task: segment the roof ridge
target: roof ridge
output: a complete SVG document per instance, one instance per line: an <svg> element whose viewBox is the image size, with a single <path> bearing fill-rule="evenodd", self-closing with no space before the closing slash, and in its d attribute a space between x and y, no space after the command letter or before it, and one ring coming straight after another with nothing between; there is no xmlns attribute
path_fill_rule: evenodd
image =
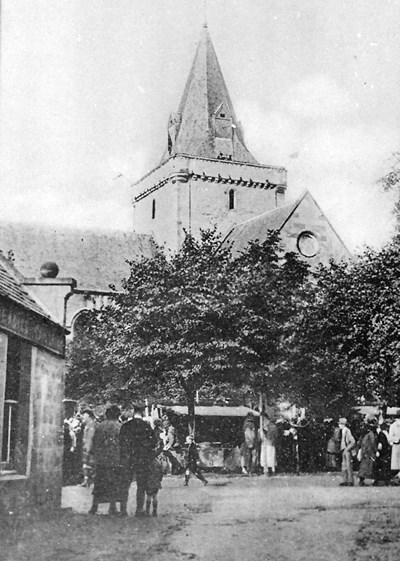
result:
<svg viewBox="0 0 400 561"><path fill-rule="evenodd" d="M239 223L235 226L232 229L232 230L238 226L250 223L250 222L254 221L271 214L276 213L288 207L291 207L296 208L301 201L304 197L304 194L303 196L290 202L288 202L282 205L278 206L263 213L259 214Z"/></svg>
<svg viewBox="0 0 400 561"><path fill-rule="evenodd" d="M92 228L88 227L83 227L68 225L63 225L58 226L50 223L43 223L7 220L1 220L0 230L2 226L6 227L8 226L13 228L17 227L26 228L33 228L37 230L51 230L55 232L63 231L68 233L75 232L100 233L105 234L109 233L116 234L125 234L137 236L149 236L146 234L140 234L128 229L126 230L108 228L96 227Z"/></svg>

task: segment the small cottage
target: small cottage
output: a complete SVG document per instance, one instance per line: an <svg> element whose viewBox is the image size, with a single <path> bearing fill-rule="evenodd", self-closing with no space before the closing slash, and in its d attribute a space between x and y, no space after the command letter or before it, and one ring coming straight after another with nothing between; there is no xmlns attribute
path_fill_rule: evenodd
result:
<svg viewBox="0 0 400 561"><path fill-rule="evenodd" d="M65 330L30 290L23 286L23 279L11 261L0 254L0 470L0 515L12 513L28 506L59 506L61 501L63 439L63 410Z"/></svg>

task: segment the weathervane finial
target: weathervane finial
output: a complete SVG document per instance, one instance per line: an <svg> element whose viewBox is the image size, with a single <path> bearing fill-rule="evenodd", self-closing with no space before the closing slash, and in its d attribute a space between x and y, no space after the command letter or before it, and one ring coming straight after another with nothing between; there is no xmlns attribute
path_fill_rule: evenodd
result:
<svg viewBox="0 0 400 561"><path fill-rule="evenodd" d="M207 0L203 0L203 27L207 28Z"/></svg>

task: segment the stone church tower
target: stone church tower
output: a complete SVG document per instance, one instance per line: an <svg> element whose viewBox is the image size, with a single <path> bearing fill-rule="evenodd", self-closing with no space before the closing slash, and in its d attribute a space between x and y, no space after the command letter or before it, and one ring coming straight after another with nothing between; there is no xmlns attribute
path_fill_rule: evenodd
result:
<svg viewBox="0 0 400 561"><path fill-rule="evenodd" d="M157 242L174 251L180 247L186 231L196 236L200 228L206 229L216 225L221 233L227 233L238 224L265 212L270 211L283 204L286 187L286 169L259 164L246 147L241 125L236 116L207 27L204 25L201 37L178 110L169 117L167 135L167 147L159 166L154 169L133 185L133 207L134 231L139 234L152 235Z"/></svg>

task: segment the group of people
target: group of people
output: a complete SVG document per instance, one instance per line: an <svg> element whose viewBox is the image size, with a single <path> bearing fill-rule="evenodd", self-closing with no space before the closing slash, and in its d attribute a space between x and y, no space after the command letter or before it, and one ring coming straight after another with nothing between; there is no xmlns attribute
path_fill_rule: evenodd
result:
<svg viewBox="0 0 400 561"><path fill-rule="evenodd" d="M190 475L193 474L207 486L207 482L199 466L199 456L193 436L189 435L185 442L185 461L183 465L178 459L182 451L176 429L167 416L155 420L153 426L143 418L144 406L134 405L133 418L121 418L121 412L118 406L114 405L106 409L103 422L97 423L92 410L84 409L81 414L83 425L83 471L84 477L83 486L90 486L93 481L93 501L89 514L96 514L101 503L109 503L109 514L113 515L128 516L127 508L129 493L132 481L136 479L136 517L157 516L158 506L158 494L165 469L165 462L169 462L175 473L185 473L185 486L189 483ZM116 504L120 505L119 511Z"/></svg>
<svg viewBox="0 0 400 561"><path fill-rule="evenodd" d="M389 425L386 421L379 422L375 415L367 415L364 421L360 437L356 440L350 429L346 418L339 418L338 429L334 435L340 450L342 463L341 467L343 479L340 486L354 486L354 460L358 460L358 478L360 486L364 486L367 480L372 480L372 485L377 486L381 483L385 485L400 483L400 410L397 410L395 421Z"/></svg>
<svg viewBox="0 0 400 561"><path fill-rule="evenodd" d="M240 448L240 453L241 469L243 474L249 475L261 468L264 474L270 476L274 474L277 466L276 453L277 425L269 419L268 415L262 416L259 428L258 429L253 413L249 412L246 417L243 426L243 441Z"/></svg>
<svg viewBox="0 0 400 561"><path fill-rule="evenodd" d="M76 434L81 431L83 486L88 487L93 483L93 502L89 512L95 515L101 503L109 503L109 513L126 516L129 493L132 481L136 479L136 517L157 516L158 494L164 473L169 470L174 474L184 474L184 485L188 485L192 473L206 486L207 482L199 465L199 455L194 437L189 434L183 447L176 427L167 414L150 422L143 418L144 406L134 405L133 417L122 415L119 407L113 404L105 412L105 419L99 423L90 409L81 410L79 424L73 419L68 420L67 426L70 433L71 451L77 446ZM335 458L334 463L340 458L343 481L340 486L354 486L354 473L357 461L359 486L371 479L373 485L400 483L400 408L395 420L390 426L385 422L379 422L375 415L367 415L358 439L354 437L345 417L340 418L328 443L328 456ZM250 411L244 421L240 458L242 474L248 475L261 469L265 475L274 475L277 464L276 453L277 424L271 421L267 415L262 415L259 424Z"/></svg>

